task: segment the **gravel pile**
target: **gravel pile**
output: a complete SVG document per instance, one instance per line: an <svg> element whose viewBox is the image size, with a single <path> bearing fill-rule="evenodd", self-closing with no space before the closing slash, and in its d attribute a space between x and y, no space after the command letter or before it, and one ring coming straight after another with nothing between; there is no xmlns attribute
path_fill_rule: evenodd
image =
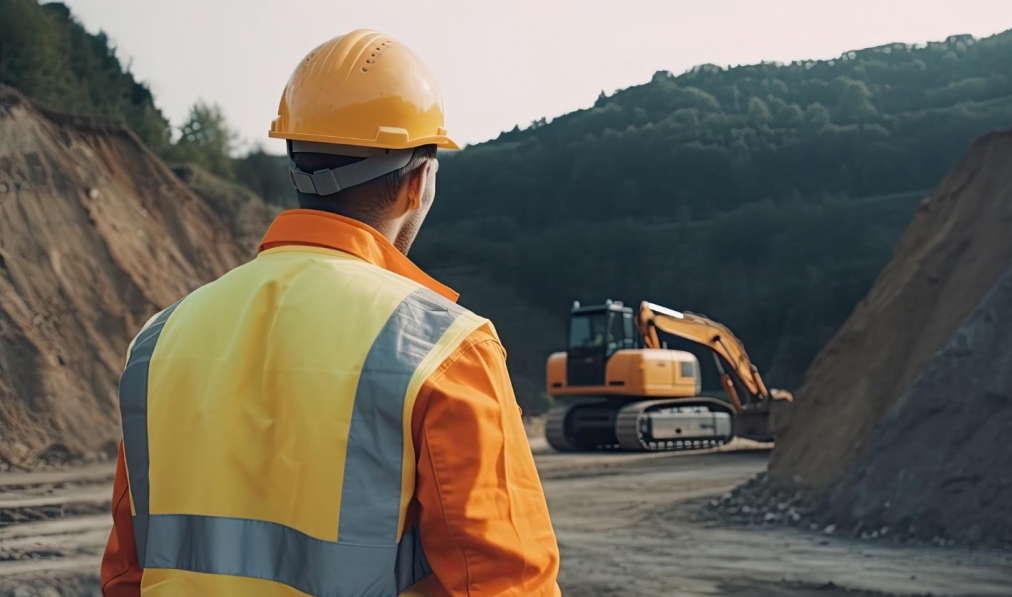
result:
<svg viewBox="0 0 1012 597"><path fill-rule="evenodd" d="M886 541L899 544L915 544L942 547L998 547L1012 551L1012 544L1000 545L990 542L957 539L947 534L939 534L934 527L919 528L913 523L884 523L873 519L863 520L840 515L834 511L828 494L813 495L792 484L782 482L762 472L752 479L717 499L710 500L694 518L698 521L747 526L772 526L791 527L803 531L830 536L847 537L868 541ZM887 500L882 507L888 509L892 506Z"/></svg>

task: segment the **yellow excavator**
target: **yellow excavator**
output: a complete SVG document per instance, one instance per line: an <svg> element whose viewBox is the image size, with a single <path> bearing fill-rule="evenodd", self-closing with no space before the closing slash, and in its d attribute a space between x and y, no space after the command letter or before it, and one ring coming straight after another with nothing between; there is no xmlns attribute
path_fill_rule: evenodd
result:
<svg viewBox="0 0 1012 597"><path fill-rule="evenodd" d="M547 391L561 404L548 412L545 432L550 445L561 452L616 448L629 451L655 451L703 448L722 445L735 437L771 442L770 400L792 401L791 393L781 390L769 391L739 340L725 326L698 314L678 312L644 301L637 312L619 302L608 301L604 305L582 306L575 302L570 315L567 351L552 354L547 361ZM706 347L713 355L727 399L701 396L700 364L693 353L668 349L657 332L679 337Z"/></svg>

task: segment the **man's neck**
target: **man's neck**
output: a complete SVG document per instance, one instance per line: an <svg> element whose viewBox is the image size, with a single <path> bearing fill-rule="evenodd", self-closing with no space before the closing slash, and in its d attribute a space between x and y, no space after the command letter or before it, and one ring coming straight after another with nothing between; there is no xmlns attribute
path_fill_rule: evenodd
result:
<svg viewBox="0 0 1012 597"><path fill-rule="evenodd" d="M395 223L390 221L385 221L378 218L356 213L352 210L343 209L332 202L327 201L314 197L300 198L300 208L305 209L327 212L358 221L374 229L396 246L397 234Z"/></svg>

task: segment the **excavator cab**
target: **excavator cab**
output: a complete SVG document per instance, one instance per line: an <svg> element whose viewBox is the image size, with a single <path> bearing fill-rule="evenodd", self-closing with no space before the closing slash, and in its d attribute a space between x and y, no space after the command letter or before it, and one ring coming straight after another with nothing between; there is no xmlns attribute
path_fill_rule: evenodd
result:
<svg viewBox="0 0 1012 597"><path fill-rule="evenodd" d="M633 309L626 307L620 302L608 301L603 305L582 307L578 302L574 304L570 314L566 366L566 372L569 385L576 386L605 386L607 360L618 350L638 348L642 345L641 338L636 328Z"/></svg>

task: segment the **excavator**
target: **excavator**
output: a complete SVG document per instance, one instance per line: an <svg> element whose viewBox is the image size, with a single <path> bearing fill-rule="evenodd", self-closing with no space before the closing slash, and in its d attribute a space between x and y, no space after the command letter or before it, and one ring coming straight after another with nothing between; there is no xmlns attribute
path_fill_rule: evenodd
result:
<svg viewBox="0 0 1012 597"><path fill-rule="evenodd" d="M770 423L770 400L793 401L792 395L785 390L768 390L741 343L726 326L699 314L677 311L644 301L638 311L610 299L604 305L586 306L574 303L570 316L568 350L552 354L547 361L547 389L560 405L548 412L545 432L550 445L560 451L615 449L640 452L707 448L722 445L737 437L766 442L774 439ZM699 360L690 352L668 349L658 332L678 337L705 347L712 353L727 399L703 396Z"/></svg>

